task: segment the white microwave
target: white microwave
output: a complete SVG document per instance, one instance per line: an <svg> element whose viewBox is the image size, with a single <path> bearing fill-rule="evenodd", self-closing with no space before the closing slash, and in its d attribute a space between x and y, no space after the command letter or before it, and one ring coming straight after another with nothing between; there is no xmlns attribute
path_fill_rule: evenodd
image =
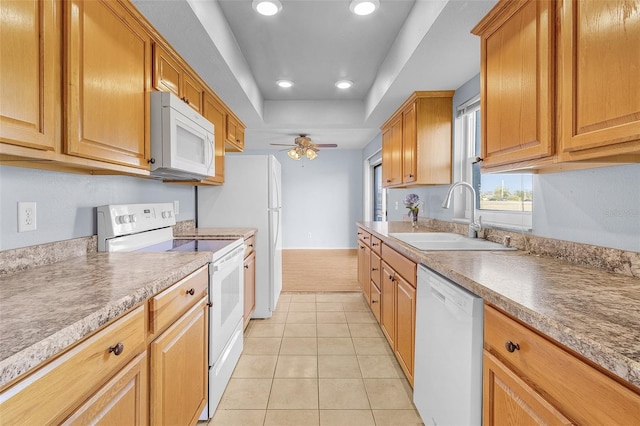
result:
<svg viewBox="0 0 640 426"><path fill-rule="evenodd" d="M151 154L150 167L152 176L166 180L200 180L215 173L214 125L171 92L150 92L151 120Z"/></svg>

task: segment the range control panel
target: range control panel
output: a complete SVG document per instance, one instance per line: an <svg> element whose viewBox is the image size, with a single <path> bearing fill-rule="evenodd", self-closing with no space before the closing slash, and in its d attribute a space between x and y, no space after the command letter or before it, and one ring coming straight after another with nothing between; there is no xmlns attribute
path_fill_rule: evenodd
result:
<svg viewBox="0 0 640 426"><path fill-rule="evenodd" d="M176 223L173 203L155 203L153 204L133 204L111 205L101 206L97 208L98 238L110 238L153 230L172 226Z"/></svg>

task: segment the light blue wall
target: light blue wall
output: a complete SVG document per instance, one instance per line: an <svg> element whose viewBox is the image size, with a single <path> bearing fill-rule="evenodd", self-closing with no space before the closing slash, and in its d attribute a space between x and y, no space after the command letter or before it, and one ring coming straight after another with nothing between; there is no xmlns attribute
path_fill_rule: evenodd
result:
<svg viewBox="0 0 640 426"><path fill-rule="evenodd" d="M640 252L640 164L627 165L559 173L534 175L533 184L534 193L532 234L539 236L626 250ZM448 185L407 189L392 189L387 191L388 209L388 220L402 220L407 211L402 202L408 193L417 193L425 203L420 212L420 216L451 221L453 209L444 209L440 207L448 189ZM478 74L458 89L454 97L454 110L480 92L480 82ZM372 151L376 149L375 139L366 149ZM399 210L394 209L397 201Z"/></svg>
<svg viewBox="0 0 640 426"><path fill-rule="evenodd" d="M356 229L355 222L362 219L362 150L333 150L325 149L320 151L316 159L296 161L289 158L285 151L247 151L247 154L274 154L282 165L283 233L283 249L312 248L356 248Z"/></svg>
<svg viewBox="0 0 640 426"><path fill-rule="evenodd" d="M3 250L93 235L97 233L95 206L110 204L152 202L168 202L179 201L180 213L177 217L178 221L195 219L195 192L192 186L165 184L155 180L123 176L93 176L5 166L0 166L0 250ZM17 205L18 201L36 201L37 231L17 233Z"/></svg>

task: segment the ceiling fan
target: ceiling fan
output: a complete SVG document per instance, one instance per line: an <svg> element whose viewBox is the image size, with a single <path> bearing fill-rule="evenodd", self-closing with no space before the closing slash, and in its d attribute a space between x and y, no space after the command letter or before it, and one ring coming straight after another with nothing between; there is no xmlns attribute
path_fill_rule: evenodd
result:
<svg viewBox="0 0 640 426"><path fill-rule="evenodd" d="M316 158L319 148L336 148L338 144L316 144L305 134L300 134L294 141L294 145L273 143L270 145L279 146L284 146L291 147L287 153L289 157L295 160L300 160L304 156L311 160Z"/></svg>

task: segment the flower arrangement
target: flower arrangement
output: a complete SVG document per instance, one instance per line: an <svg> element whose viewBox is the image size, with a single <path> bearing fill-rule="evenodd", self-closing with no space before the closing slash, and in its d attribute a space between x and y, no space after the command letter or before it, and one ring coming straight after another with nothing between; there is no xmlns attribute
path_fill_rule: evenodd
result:
<svg viewBox="0 0 640 426"><path fill-rule="evenodd" d="M408 215L411 219L413 225L416 225L419 211L419 207L422 203L419 198L418 194L411 193L406 196L404 202L405 207L409 209Z"/></svg>

